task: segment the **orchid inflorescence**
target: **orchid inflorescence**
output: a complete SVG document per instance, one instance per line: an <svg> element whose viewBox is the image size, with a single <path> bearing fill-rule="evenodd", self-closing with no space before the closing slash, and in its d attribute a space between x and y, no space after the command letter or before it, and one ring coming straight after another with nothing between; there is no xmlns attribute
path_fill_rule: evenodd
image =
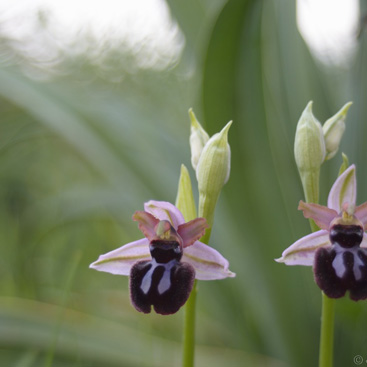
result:
<svg viewBox="0 0 367 367"><path fill-rule="evenodd" d="M202 217L196 218L196 214L190 179L186 169L182 170L177 201L181 207L187 209L193 219L186 222L181 211L174 205L168 202L150 200L144 204L144 211L136 211L132 219L138 222L139 228L145 237L102 255L89 266L97 270L130 277L130 297L133 305L139 312L150 313L152 306L158 314L166 315L175 313L185 304L192 290L195 279L202 280L221 279L236 276L229 269L228 261L217 251L199 240L206 233L204 241L208 240L213 221L215 206L222 188L229 178L230 166L230 149L227 138L228 132L231 122L226 125L221 132L213 135L210 139L190 109L191 127L191 134L190 141L192 157L192 163L195 170L198 182L199 200L199 213Z"/></svg>
<svg viewBox="0 0 367 367"><path fill-rule="evenodd" d="M343 153L343 163L340 168L338 177L330 190L327 207L319 205L319 182L321 167L325 161L334 157L338 151L345 128L345 121L348 110L352 103L347 103L333 116L322 125L315 117L312 112L312 102L309 102L301 116L297 125L294 148L295 158L304 191L305 201L300 201L298 209L302 210L305 217L309 218L312 233L303 237L286 249L277 261L290 265L299 265L312 266L316 283L322 291L321 322L320 334L319 367L332 367L333 361L334 299L342 297L348 292L351 299L356 301L367 299L367 238L364 232L367 227L367 203L356 207L356 169L353 164L348 168L349 163L347 156Z"/></svg>

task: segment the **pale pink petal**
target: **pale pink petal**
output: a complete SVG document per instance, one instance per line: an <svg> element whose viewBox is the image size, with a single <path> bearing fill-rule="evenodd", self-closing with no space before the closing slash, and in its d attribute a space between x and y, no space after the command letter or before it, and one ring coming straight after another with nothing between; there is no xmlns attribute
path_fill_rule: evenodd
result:
<svg viewBox="0 0 367 367"><path fill-rule="evenodd" d="M183 224L185 221L183 216L181 212L172 204L168 202L151 200L145 203L144 206L145 211L148 212L160 220L166 220L170 221L173 227L177 230L179 225Z"/></svg>
<svg viewBox="0 0 367 367"><path fill-rule="evenodd" d="M303 211L304 217L313 219L318 226L322 229L329 229L330 223L338 214L335 210L317 204L307 203L300 201L298 209Z"/></svg>
<svg viewBox="0 0 367 367"><path fill-rule="evenodd" d="M365 248L367 248L367 235L365 232L363 235L363 239L361 244L360 247Z"/></svg>
<svg viewBox="0 0 367 367"><path fill-rule="evenodd" d="M358 219L363 225L364 226L364 230L367 230L367 202L365 202L357 207L355 210L355 215Z"/></svg>
<svg viewBox="0 0 367 367"><path fill-rule="evenodd" d="M151 258L149 247L149 242L146 238L129 243L123 246L100 256L97 261L93 262L89 267L99 271L109 272L110 273L120 275L130 275L130 270L133 264L140 260L150 260Z"/></svg>
<svg viewBox="0 0 367 367"><path fill-rule="evenodd" d="M179 226L177 231L183 241L183 246L184 248L191 245L196 241L201 238L204 234L206 229L209 227L205 218L197 218L195 219L190 221Z"/></svg>
<svg viewBox="0 0 367 367"><path fill-rule="evenodd" d="M351 165L348 169L343 172L337 179L333 185L330 191L328 198L328 207L335 210L339 213L342 211L343 204L347 204L353 207L356 203L356 182L355 165Z"/></svg>
<svg viewBox="0 0 367 367"><path fill-rule="evenodd" d="M203 280L210 280L221 279L234 276L236 275L229 270L229 263L219 252L212 248L198 241L197 241L191 246L185 248L183 256L181 261L186 262L190 264L195 268L196 274L196 279Z"/></svg>
<svg viewBox="0 0 367 367"><path fill-rule="evenodd" d="M156 218L152 215L144 211L136 211L133 216L133 220L138 222L139 224L139 228L146 238L150 241L151 241L156 237L156 233L155 228L159 222L159 219Z"/></svg>
<svg viewBox="0 0 367 367"><path fill-rule="evenodd" d="M330 247L331 245L329 238L329 233L325 230L321 230L301 238L289 247L283 252L282 257L276 260L277 262L281 262L287 265L299 265L312 266L314 261L314 256L317 249L321 247Z"/></svg>

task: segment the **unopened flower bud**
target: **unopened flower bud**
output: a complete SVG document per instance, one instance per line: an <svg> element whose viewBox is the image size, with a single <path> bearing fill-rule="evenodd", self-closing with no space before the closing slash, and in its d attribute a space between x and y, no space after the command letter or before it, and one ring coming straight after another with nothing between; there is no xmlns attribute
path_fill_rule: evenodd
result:
<svg viewBox="0 0 367 367"><path fill-rule="evenodd" d="M299 120L296 131L295 142L295 158L299 171L307 171L319 168L325 159L325 145L322 128L320 123L314 116L312 112L312 102L309 102L306 108L303 112Z"/></svg>
<svg viewBox="0 0 367 367"><path fill-rule="evenodd" d="M349 102L342 107L335 115L328 119L322 127L325 141L326 153L326 160L332 158L337 152L339 148L339 145L345 129L345 121L348 110L352 104L352 102Z"/></svg>
<svg viewBox="0 0 367 367"><path fill-rule="evenodd" d="M205 145L209 141L209 136L198 121L192 109L190 109L189 114L191 122L190 144L191 152L191 162L194 169L196 170L202 151Z"/></svg>
<svg viewBox="0 0 367 367"><path fill-rule="evenodd" d="M206 144L202 152L197 166L196 173L199 190L199 216L206 218L210 227L212 226L213 222L215 206L223 186L228 181L230 172L230 147L228 143L228 131L233 121L230 121L222 130L222 131L212 136Z"/></svg>
<svg viewBox="0 0 367 367"><path fill-rule="evenodd" d="M312 202L317 203L319 194L319 178L320 168L325 159L325 145L323 133L321 125L312 112L312 102L309 102L302 114L299 120L297 127L295 139L295 145L294 150L296 163L300 174L307 202Z"/></svg>

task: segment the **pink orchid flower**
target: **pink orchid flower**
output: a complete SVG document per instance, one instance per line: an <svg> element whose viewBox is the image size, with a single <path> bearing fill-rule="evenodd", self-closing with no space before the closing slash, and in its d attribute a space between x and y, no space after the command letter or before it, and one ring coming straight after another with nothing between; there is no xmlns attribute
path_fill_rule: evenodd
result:
<svg viewBox="0 0 367 367"><path fill-rule="evenodd" d="M94 269L120 275L130 276L130 295L133 306L140 312L150 313L152 305L157 313L165 315L177 312L186 302L192 289L194 279L205 280L213 280L236 276L229 269L229 263L219 252L199 241L208 226L205 218L197 218L186 223L181 212L171 203L159 201L150 201L144 204L144 211L136 211L132 218L139 223L139 228L146 238L129 243L117 249L100 256L98 260L89 265Z"/></svg>
<svg viewBox="0 0 367 367"><path fill-rule="evenodd" d="M350 298L355 301L367 298L367 236L364 232L367 228L367 202L356 207L356 167L352 164L344 173L339 176L333 185L329 194L327 207L316 204L300 202L299 209L303 211L305 217L313 219L321 229L298 240L284 251L281 258L275 260L289 265L298 265L313 266L315 280L318 285L328 297L333 298L343 297L348 290Z"/></svg>

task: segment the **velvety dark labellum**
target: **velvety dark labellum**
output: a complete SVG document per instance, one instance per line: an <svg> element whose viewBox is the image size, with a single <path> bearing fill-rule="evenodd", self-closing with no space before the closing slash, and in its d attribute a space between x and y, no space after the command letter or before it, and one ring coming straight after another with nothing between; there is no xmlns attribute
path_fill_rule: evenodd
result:
<svg viewBox="0 0 367 367"><path fill-rule="evenodd" d="M362 242L363 236L363 228L357 225L344 225L338 224L340 225L335 225L331 228L329 236L332 244L338 243L341 247L346 248L351 248L358 245Z"/></svg>
<svg viewBox="0 0 367 367"><path fill-rule="evenodd" d="M363 237L363 227L356 225L352 225L336 224L330 230L329 238L332 244L332 248L320 248L315 255L314 269L315 281L328 297L333 298L339 298L344 296L347 291L349 291L350 298L355 301L362 300L367 298L367 250L360 247Z"/></svg>
<svg viewBox="0 0 367 367"><path fill-rule="evenodd" d="M162 263L167 263L174 259L178 261L182 258L182 251L178 242L174 241L153 240L150 244L150 252L152 256L157 262Z"/></svg>
<svg viewBox="0 0 367 367"><path fill-rule="evenodd" d="M154 258L150 261L140 261L133 265L130 274L130 294L132 303L137 310L144 313L150 313L153 305L155 312L164 315L176 313L186 302L191 292L195 277L195 270L189 263L181 263L175 259L169 261L165 263L159 263Z"/></svg>
<svg viewBox="0 0 367 367"><path fill-rule="evenodd" d="M340 245L335 245L330 248L319 248L315 255L314 270L315 280L318 285L329 298L339 298L344 296L347 291L349 291L350 298L355 301L367 299L367 250L358 246L348 249L343 249Z"/></svg>

